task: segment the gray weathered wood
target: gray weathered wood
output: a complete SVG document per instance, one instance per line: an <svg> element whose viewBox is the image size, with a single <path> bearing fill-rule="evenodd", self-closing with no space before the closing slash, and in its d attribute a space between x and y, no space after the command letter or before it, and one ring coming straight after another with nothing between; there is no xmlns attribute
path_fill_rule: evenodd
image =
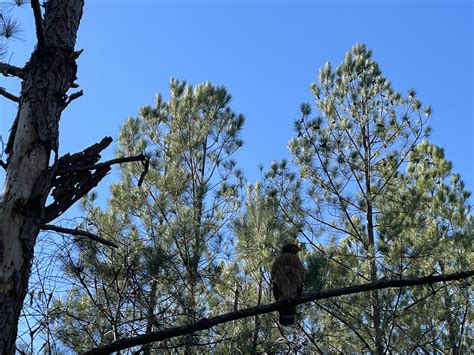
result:
<svg viewBox="0 0 474 355"><path fill-rule="evenodd" d="M82 14L83 0L51 0L46 3L42 25L44 42L34 50L29 61L21 71L14 67L2 65L3 72L23 77L19 102L19 109L8 148L8 163L2 201L0 205L0 353L7 355L15 353L15 342L17 335L17 325L27 288L34 247L41 222L45 202L50 186L49 171L48 167L52 150L57 152L59 119L65 104L66 93L75 79L77 67L71 55L74 51L76 36Z"/></svg>

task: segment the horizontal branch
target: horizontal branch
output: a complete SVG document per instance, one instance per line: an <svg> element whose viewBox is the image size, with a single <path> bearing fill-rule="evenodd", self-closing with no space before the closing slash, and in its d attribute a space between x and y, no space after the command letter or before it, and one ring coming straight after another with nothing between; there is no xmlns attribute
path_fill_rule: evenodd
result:
<svg viewBox="0 0 474 355"><path fill-rule="evenodd" d="M141 161L146 162L146 157L142 154L135 156L131 156L113 159L100 163L77 167L70 167L63 169L58 170L57 174L59 175L69 173L79 172L83 171L94 170L106 167L110 167L111 165L124 163L129 162L137 161Z"/></svg>
<svg viewBox="0 0 474 355"><path fill-rule="evenodd" d="M43 230L55 231L56 232L63 233L80 236L84 236L99 243L116 248L118 247L116 244L100 237L92 233L83 230L75 229L71 229L57 226L48 224L46 224L39 227Z"/></svg>
<svg viewBox="0 0 474 355"><path fill-rule="evenodd" d="M15 76L22 79L24 78L24 74L23 69L6 63L0 63L0 72L5 76Z"/></svg>
<svg viewBox="0 0 474 355"><path fill-rule="evenodd" d="M20 101L19 97L16 96L8 92L3 88L0 87L0 95L1 95L15 102L19 102Z"/></svg>
<svg viewBox="0 0 474 355"><path fill-rule="evenodd" d="M223 314L209 318L204 318L192 324L184 325L133 337L120 339L109 344L87 351L82 355L103 354L107 354L132 347L181 336L199 331L205 330L220 324L235 320L268 313L290 306L294 306L312 301L329 298L387 288L396 288L436 283L438 282L459 280L468 278L474 276L474 270L470 270L458 273L424 277L412 279L384 280L376 282L317 292L309 292L297 297L271 304L261 305Z"/></svg>

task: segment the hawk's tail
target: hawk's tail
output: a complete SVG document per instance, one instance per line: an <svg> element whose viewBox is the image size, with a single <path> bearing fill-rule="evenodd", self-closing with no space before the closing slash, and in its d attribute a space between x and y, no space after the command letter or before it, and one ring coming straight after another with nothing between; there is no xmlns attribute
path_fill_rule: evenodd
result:
<svg viewBox="0 0 474 355"><path fill-rule="evenodd" d="M279 321L280 325L285 326L292 326L295 322L295 316L296 310L295 312L295 307L287 307L289 308L284 308L279 311Z"/></svg>

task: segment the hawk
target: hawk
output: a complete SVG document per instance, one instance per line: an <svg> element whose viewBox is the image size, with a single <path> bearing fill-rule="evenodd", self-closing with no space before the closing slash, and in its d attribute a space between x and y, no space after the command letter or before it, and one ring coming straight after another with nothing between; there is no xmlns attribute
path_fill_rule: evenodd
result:
<svg viewBox="0 0 474 355"><path fill-rule="evenodd" d="M281 253L274 262L271 272L271 280L274 297L277 302L289 298L301 295L304 281L304 267L297 254L301 250L297 245L289 243L283 247ZM283 326L290 326L294 324L296 311L294 306L279 310L279 323Z"/></svg>

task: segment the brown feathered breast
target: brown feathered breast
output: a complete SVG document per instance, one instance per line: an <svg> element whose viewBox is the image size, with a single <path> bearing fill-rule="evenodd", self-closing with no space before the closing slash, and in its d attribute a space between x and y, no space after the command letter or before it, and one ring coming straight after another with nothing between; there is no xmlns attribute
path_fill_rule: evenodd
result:
<svg viewBox="0 0 474 355"><path fill-rule="evenodd" d="M296 254L286 253L282 253L275 261L272 267L271 273L271 277L274 296L277 301L287 298L294 297L301 294L304 280L304 267L299 258Z"/></svg>

